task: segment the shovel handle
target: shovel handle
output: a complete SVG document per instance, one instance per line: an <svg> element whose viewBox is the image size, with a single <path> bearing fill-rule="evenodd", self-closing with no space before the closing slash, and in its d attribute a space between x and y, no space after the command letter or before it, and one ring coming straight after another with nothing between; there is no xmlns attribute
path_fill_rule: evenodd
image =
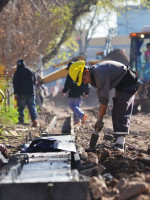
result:
<svg viewBox="0 0 150 200"><path fill-rule="evenodd" d="M95 130L95 134L98 134L99 132L99 128L96 128Z"/></svg>

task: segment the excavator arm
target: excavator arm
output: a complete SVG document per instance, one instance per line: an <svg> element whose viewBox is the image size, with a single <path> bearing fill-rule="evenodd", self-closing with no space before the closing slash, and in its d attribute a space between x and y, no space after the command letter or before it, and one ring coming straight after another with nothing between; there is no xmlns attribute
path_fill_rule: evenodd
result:
<svg viewBox="0 0 150 200"><path fill-rule="evenodd" d="M44 83L48 83L56 80L62 78L66 77L68 73L67 66L64 66L64 67L56 71L51 73L52 74L46 75L46 76L42 78L43 82ZM62 63L57 64L53 66L53 68L57 68L61 66L65 65L71 62L74 62L80 60L85 60L85 56L81 54L80 55L69 60Z"/></svg>

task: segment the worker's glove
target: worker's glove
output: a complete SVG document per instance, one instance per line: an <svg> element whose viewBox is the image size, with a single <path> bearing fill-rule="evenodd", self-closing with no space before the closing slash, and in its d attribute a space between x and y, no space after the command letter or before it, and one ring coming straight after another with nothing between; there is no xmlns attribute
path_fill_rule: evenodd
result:
<svg viewBox="0 0 150 200"><path fill-rule="evenodd" d="M95 130L99 132L101 131L104 126L103 118L101 117L99 117L96 122L95 125Z"/></svg>

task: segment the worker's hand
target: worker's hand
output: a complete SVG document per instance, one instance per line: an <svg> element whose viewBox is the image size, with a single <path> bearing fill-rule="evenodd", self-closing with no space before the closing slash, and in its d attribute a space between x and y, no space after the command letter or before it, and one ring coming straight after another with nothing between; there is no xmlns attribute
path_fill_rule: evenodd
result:
<svg viewBox="0 0 150 200"><path fill-rule="evenodd" d="M62 93L63 96L65 96L65 93Z"/></svg>
<svg viewBox="0 0 150 200"><path fill-rule="evenodd" d="M47 94L46 90L44 90L44 94L46 97Z"/></svg>
<svg viewBox="0 0 150 200"><path fill-rule="evenodd" d="M103 117L99 117L96 122L95 125L95 130L99 132L102 130L103 126L104 126Z"/></svg>
<svg viewBox="0 0 150 200"><path fill-rule="evenodd" d="M88 96L89 95L84 95L83 97L85 100Z"/></svg>

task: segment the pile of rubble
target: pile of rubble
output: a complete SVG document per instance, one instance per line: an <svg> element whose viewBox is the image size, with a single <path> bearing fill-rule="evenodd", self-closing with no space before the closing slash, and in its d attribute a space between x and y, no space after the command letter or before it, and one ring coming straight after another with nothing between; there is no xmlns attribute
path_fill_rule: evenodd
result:
<svg viewBox="0 0 150 200"><path fill-rule="evenodd" d="M131 124L131 133L127 139L128 143L127 149L125 154L121 154L114 150L110 148L113 141L112 131L111 116L107 115L104 120L105 126L103 130L99 135L100 136L98 141L97 150L94 154L93 152L87 153L84 149L88 147L91 135L94 131L94 125L98 113L97 109L86 108L85 110L88 114L88 118L85 125L75 127L76 139L81 159L81 163L80 172L82 175L90 177L90 188L88 200L99 200L97 199L106 200L149 200L150 194L150 156L148 146L148 142L150 138L149 133L149 127L143 129L144 125L149 119L150 116L146 115L139 114L139 116L133 116L133 120Z"/></svg>
<svg viewBox="0 0 150 200"><path fill-rule="evenodd" d="M111 181L104 180L104 178L103 177L99 175L98 177L92 177L90 180L90 190L92 198L98 200L96 199L107 200L116 200L114 199L121 200L148 200L150 196L150 174L146 175L144 173L140 174L141 173L135 173L134 176L124 177L119 180L115 179L114 179ZM89 200L91 199L90 197Z"/></svg>

